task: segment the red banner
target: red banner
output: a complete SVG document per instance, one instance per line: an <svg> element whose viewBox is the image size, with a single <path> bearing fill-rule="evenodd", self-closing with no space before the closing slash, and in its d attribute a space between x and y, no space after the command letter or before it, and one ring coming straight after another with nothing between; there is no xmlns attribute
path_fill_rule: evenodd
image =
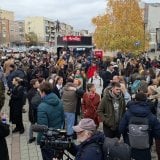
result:
<svg viewBox="0 0 160 160"><path fill-rule="evenodd" d="M81 40L81 36L64 36L63 39L63 41L76 41L80 42Z"/></svg>

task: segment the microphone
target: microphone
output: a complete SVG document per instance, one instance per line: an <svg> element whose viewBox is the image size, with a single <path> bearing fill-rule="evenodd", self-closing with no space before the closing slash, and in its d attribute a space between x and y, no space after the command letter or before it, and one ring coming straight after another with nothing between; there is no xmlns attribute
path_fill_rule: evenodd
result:
<svg viewBox="0 0 160 160"><path fill-rule="evenodd" d="M40 125L36 124L38 125L32 125L32 130L35 132L46 132L48 129L49 128L45 125Z"/></svg>

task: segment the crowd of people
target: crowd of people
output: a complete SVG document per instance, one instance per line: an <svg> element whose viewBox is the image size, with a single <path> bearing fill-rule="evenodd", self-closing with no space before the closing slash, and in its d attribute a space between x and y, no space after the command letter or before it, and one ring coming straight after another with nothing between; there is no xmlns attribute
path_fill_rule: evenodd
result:
<svg viewBox="0 0 160 160"><path fill-rule="evenodd" d="M160 159L160 107L160 63L158 59L151 60L145 53L136 58L120 53L115 57L105 60L95 57L92 53L76 54L67 50L62 50L58 57L49 53L27 53L19 56L18 58L11 54L5 59L1 59L0 74L0 111L4 105L5 97L5 90L10 97L9 104L9 121L16 126L11 132L23 134L25 130L23 123L23 107L28 99L28 115L30 123L28 143L34 142L37 138L33 136L32 125L36 124L43 125L57 129L66 129L68 137L73 138L77 137L78 141L81 143L78 149L74 146L70 152L74 154L77 160L87 160L91 159L102 160L102 151L97 143L102 142L105 137L121 139L131 147L131 157L136 160L151 160L151 148L153 144L153 140L155 140L157 154ZM147 119L145 125L149 127L145 131L148 136L148 144L139 148L135 147L132 143L133 138L138 139L132 135L132 128L136 126L131 124L133 118L136 125L142 122L141 127L144 127L143 122ZM37 142L40 145L43 158L45 160L53 158L53 149L46 149L40 144L42 133L38 133ZM4 136L0 137L0 142L4 141L4 137L10 133L4 129ZM101 121L103 124L103 133L96 132L99 128ZM147 141L142 133L141 141ZM4 128L5 124L0 124ZM0 135L3 130L0 129Z"/></svg>

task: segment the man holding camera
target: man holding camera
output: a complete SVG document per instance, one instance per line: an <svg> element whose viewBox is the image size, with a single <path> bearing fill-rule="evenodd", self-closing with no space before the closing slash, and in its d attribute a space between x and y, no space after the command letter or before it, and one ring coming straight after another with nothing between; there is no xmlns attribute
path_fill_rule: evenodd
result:
<svg viewBox="0 0 160 160"><path fill-rule="evenodd" d="M103 160L102 143L103 145L104 139L104 134L96 131L96 125L94 121L92 119L88 118L84 118L83 120L82 118L78 125L74 126L73 125L73 130L76 132L77 136L77 141L81 144L77 146L78 145L73 144L73 145L69 150L69 152L75 156L75 160Z"/></svg>

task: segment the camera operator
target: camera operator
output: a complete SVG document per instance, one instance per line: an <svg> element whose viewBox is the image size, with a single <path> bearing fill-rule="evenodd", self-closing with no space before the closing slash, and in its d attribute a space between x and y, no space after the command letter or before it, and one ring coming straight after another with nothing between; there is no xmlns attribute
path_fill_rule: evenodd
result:
<svg viewBox="0 0 160 160"><path fill-rule="evenodd" d="M45 125L50 128L59 129L62 127L64 120L64 114L62 102L60 100L53 92L52 94L52 87L50 83L48 82L43 82L39 87L40 93L42 100L39 106L38 105L37 114L37 124L41 125ZM41 149L43 160L52 160L52 159L54 155L54 150L50 147L42 146L41 144ZM38 133L37 141L39 145L42 139L42 133Z"/></svg>
<svg viewBox="0 0 160 160"><path fill-rule="evenodd" d="M76 132L77 136L77 141L81 144L77 146L78 145L73 144L73 145L69 150L69 152L75 156L75 160L103 160L102 143L103 145L104 139L104 134L96 131L96 126L95 121L89 118L83 118L85 119L81 119L81 120L77 126L73 126L73 130Z"/></svg>

